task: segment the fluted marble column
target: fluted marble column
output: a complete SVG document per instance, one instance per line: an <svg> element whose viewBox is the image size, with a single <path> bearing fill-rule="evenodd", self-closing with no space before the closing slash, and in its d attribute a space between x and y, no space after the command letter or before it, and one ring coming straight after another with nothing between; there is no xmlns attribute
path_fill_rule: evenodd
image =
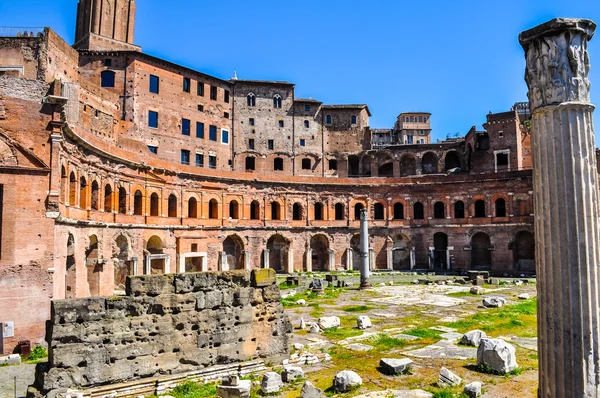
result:
<svg viewBox="0 0 600 398"><path fill-rule="evenodd" d="M598 183L592 118L593 106L590 102L589 63L587 43L594 33L595 25L592 21L579 19L555 19L520 34L519 39L526 55L526 78L532 117L532 145L534 160L536 262L538 289L539 396L544 398L577 397L600 397L600 385L599 272L599 217Z"/></svg>

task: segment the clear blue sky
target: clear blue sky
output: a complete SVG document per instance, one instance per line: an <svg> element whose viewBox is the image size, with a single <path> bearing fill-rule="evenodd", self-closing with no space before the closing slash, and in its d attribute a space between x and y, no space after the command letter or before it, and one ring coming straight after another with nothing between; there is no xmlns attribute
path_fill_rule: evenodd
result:
<svg viewBox="0 0 600 398"><path fill-rule="evenodd" d="M253 1L193 0L137 0L136 42L147 53L226 79L236 70L239 78L254 79L287 80L296 84L296 96L316 98L326 103L367 103L372 111L371 127L391 128L399 112L415 110L432 112L433 138L443 138L449 133L466 133L472 125L482 125L487 113L509 110L514 102L526 100L523 52L517 40L518 33L554 17L584 17L600 22L600 0L526 0L428 1L374 0L369 2L354 0ZM77 0L0 0L0 26L50 26L69 43L73 42ZM600 106L600 36L590 41L592 101Z"/></svg>

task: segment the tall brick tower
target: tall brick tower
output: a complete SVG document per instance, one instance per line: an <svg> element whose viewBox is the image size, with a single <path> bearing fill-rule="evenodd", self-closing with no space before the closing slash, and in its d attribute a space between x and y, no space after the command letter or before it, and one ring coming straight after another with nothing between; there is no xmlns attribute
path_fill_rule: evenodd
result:
<svg viewBox="0 0 600 398"><path fill-rule="evenodd" d="M79 0L77 14L75 41L74 47L78 49L84 49L105 51L110 50L140 50L140 48L134 45L134 34L136 5L135 0Z"/></svg>

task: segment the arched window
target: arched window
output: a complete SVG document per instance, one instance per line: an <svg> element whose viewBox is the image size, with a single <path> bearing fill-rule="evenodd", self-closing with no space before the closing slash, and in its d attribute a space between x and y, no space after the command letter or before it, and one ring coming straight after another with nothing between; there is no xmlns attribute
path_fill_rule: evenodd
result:
<svg viewBox="0 0 600 398"><path fill-rule="evenodd" d="M259 202L255 200L256 201L252 201L250 207L250 219L253 220L259 220L260 218L260 204Z"/></svg>
<svg viewBox="0 0 600 398"><path fill-rule="evenodd" d="M209 202L209 210L208 208L209 214L209 219L217 219L218 217L218 204L217 200L213 198Z"/></svg>
<svg viewBox="0 0 600 398"><path fill-rule="evenodd" d="M188 201L188 218L197 218L197 200L195 197L191 197Z"/></svg>
<svg viewBox="0 0 600 398"><path fill-rule="evenodd" d="M64 203L68 202L68 178L66 171L65 166L61 166L61 197Z"/></svg>
<svg viewBox="0 0 600 398"><path fill-rule="evenodd" d="M113 208L113 195L112 188L110 184L105 185L104 194L104 211L107 212L112 212Z"/></svg>
<svg viewBox="0 0 600 398"><path fill-rule="evenodd" d="M364 208L364 205L361 203L357 203L354 207L354 219L356 220L360 220L361 212Z"/></svg>
<svg viewBox="0 0 600 398"><path fill-rule="evenodd" d="M495 202L495 207L496 217L506 217L506 203L504 199L502 198L498 198Z"/></svg>
<svg viewBox="0 0 600 398"><path fill-rule="evenodd" d="M255 158L253 157L246 157L245 160L245 169L250 171L254 171L255 169Z"/></svg>
<svg viewBox="0 0 600 398"><path fill-rule="evenodd" d="M257 106L256 105L256 99L254 94L253 93L249 93L247 96L247 105L251 107Z"/></svg>
<svg viewBox="0 0 600 398"><path fill-rule="evenodd" d="M431 152L429 152L422 156L422 173L425 174L432 174L437 172L437 158L435 154Z"/></svg>
<svg viewBox="0 0 600 398"><path fill-rule="evenodd" d="M301 207L300 203L294 203L293 206L293 220L301 220L302 218L302 205Z"/></svg>
<svg viewBox="0 0 600 398"><path fill-rule="evenodd" d="M344 205L341 203L336 203L335 206L335 220L344 220Z"/></svg>
<svg viewBox="0 0 600 398"><path fill-rule="evenodd" d="M152 193L150 199L150 215L153 216L159 216L159 198L157 193Z"/></svg>
<svg viewBox="0 0 600 398"><path fill-rule="evenodd" d="M274 202L271 203L271 219L274 220L280 220L281 218L281 214L280 207L281 207L279 203L274 201Z"/></svg>
<svg viewBox="0 0 600 398"><path fill-rule="evenodd" d="M77 180L74 172L70 172L69 185L69 203L72 207L76 205L76 200Z"/></svg>
<svg viewBox="0 0 600 398"><path fill-rule="evenodd" d="M168 198L168 217L177 217L177 198L174 194L170 194Z"/></svg>
<svg viewBox="0 0 600 398"><path fill-rule="evenodd" d="M283 171L284 169L283 163L283 159L279 157L278 157L274 159L274 170L277 171Z"/></svg>
<svg viewBox="0 0 600 398"><path fill-rule="evenodd" d="M301 163L303 171L304 170L311 170L311 159L307 158L303 158Z"/></svg>
<svg viewBox="0 0 600 398"><path fill-rule="evenodd" d="M274 108L281 108L282 106L282 100L281 96L277 94L277 95L274 96L273 101Z"/></svg>
<svg viewBox="0 0 600 398"><path fill-rule="evenodd" d="M404 207L402 203L398 202L394 204L394 219L397 220L404 219Z"/></svg>
<svg viewBox="0 0 600 398"><path fill-rule="evenodd" d="M106 70L102 72L101 73L101 87L107 87L112 88L110 87L115 87L115 72L107 70Z"/></svg>
<svg viewBox="0 0 600 398"><path fill-rule="evenodd" d="M91 207L94 211L99 209L99 186L96 180L92 182L91 193Z"/></svg>
<svg viewBox="0 0 600 398"><path fill-rule="evenodd" d="M454 218L460 219L465 218L465 213L464 209L465 209L463 201L456 201L454 205Z"/></svg>
<svg viewBox="0 0 600 398"><path fill-rule="evenodd" d="M229 216L230 218L235 220L239 219L239 206L237 201L233 200L229 202Z"/></svg>
<svg viewBox="0 0 600 398"><path fill-rule="evenodd" d="M442 219L445 218L445 206L443 202L436 202L434 205L434 218L438 219Z"/></svg>
<svg viewBox="0 0 600 398"><path fill-rule="evenodd" d="M479 218L486 217L485 201L483 200L477 200L475 203L475 213L474 217Z"/></svg>
<svg viewBox="0 0 600 398"><path fill-rule="evenodd" d="M134 195L134 215L143 215L143 196L140 190L136 190L135 194Z"/></svg>
<svg viewBox="0 0 600 398"><path fill-rule="evenodd" d="M416 202L413 206L414 215L414 219L416 220L420 220L424 219L424 207L422 203L420 202Z"/></svg>
<svg viewBox="0 0 600 398"><path fill-rule="evenodd" d="M120 187L118 193L119 209L119 213L124 214L126 214L127 210L127 193L125 189L126 188Z"/></svg>
<svg viewBox="0 0 600 398"><path fill-rule="evenodd" d="M381 203L375 203L373 207L374 219L377 220L384 220L385 216L384 213L384 205Z"/></svg>
<svg viewBox="0 0 600 398"><path fill-rule="evenodd" d="M323 220L323 205L320 203L315 203L314 206L314 219L317 220Z"/></svg>
<svg viewBox="0 0 600 398"><path fill-rule="evenodd" d="M83 177L80 177L80 184L79 189L80 193L79 202L79 206L82 210L87 208L87 183L85 177L81 176Z"/></svg>

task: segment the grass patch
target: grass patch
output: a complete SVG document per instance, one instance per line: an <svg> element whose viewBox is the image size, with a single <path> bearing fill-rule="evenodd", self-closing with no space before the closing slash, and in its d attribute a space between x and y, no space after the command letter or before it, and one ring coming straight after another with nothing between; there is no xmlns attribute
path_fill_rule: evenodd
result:
<svg viewBox="0 0 600 398"><path fill-rule="evenodd" d="M348 328L331 328L323 331L323 336L327 337L334 340L343 340L347 338L362 335L363 333L361 330Z"/></svg>
<svg viewBox="0 0 600 398"><path fill-rule="evenodd" d="M452 297L474 297L478 295L470 293L470 291L462 291L460 292L456 292L448 293L445 295Z"/></svg>
<svg viewBox="0 0 600 398"><path fill-rule="evenodd" d="M404 334L406 334L418 337L425 339L429 338L432 339L437 339L441 338L440 336L440 332L432 329L422 328L415 328L417 329L412 329L404 332Z"/></svg>
<svg viewBox="0 0 600 398"><path fill-rule="evenodd" d="M212 397L216 396L216 384L200 384L193 382L186 382L177 386L168 394L176 398L197 398Z"/></svg>
<svg viewBox="0 0 600 398"><path fill-rule="evenodd" d="M342 310L346 312L365 312L370 310L371 308L366 305L354 305L356 306L351 306L343 307Z"/></svg>
<svg viewBox="0 0 600 398"><path fill-rule="evenodd" d="M280 283L279 282L279 286L280 290L287 290L295 288L299 287L298 286L292 283L289 283L285 281Z"/></svg>
<svg viewBox="0 0 600 398"><path fill-rule="evenodd" d="M403 347L407 345L407 341L401 339L397 339L384 334L379 334L372 337L367 340L368 344L373 345L376 350L380 351L384 351L389 350L394 348Z"/></svg>
<svg viewBox="0 0 600 398"><path fill-rule="evenodd" d="M31 352L27 360L32 361L41 359L46 358L48 357L48 353L45 347L41 345L37 345Z"/></svg>

